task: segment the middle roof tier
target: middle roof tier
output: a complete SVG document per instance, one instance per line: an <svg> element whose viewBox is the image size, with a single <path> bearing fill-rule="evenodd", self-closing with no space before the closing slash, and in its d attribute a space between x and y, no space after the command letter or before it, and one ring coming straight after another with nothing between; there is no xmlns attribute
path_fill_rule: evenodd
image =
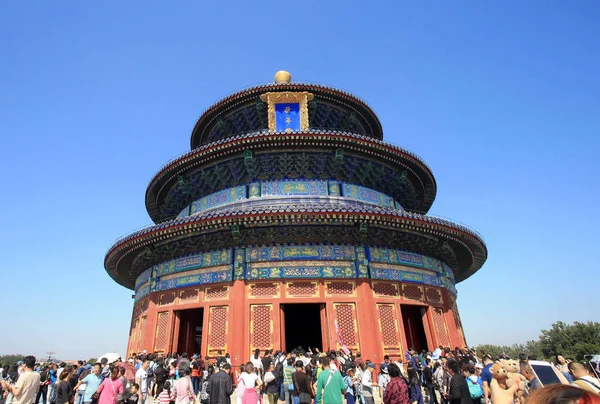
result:
<svg viewBox="0 0 600 404"><path fill-rule="evenodd" d="M293 133L261 132L243 135L208 144L177 157L162 167L152 179L146 191L146 206L151 219L157 223L174 218L193 202L207 196L226 189L255 182L294 180L311 180L337 181L367 188L389 196L406 210L424 214L429 210L436 196L436 182L430 169L420 158L408 151L388 143L352 133L312 130Z"/></svg>

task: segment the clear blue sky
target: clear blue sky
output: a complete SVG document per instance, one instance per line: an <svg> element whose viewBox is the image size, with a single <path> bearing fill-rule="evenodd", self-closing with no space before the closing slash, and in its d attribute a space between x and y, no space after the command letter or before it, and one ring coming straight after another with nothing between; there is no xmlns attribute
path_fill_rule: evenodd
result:
<svg viewBox="0 0 600 404"><path fill-rule="evenodd" d="M0 5L0 171L2 323L0 353L43 353L50 349L65 359L95 356L113 350L124 352L132 307L131 292L114 283L102 268L105 251L117 237L151 223L144 206L144 192L150 178L167 160L188 150L191 130L197 118L212 102L243 87L269 82L278 69L290 70L295 81L311 81L346 89L366 100L380 116L387 140L417 153L431 166L438 183L438 195L431 212L468 224L485 235L490 257L480 272L458 286L460 311L469 343L515 343L534 338L554 321L598 320L597 298L599 275L598 265L600 109L600 4L595 1L388 1L216 2L166 1L16 1Z"/></svg>

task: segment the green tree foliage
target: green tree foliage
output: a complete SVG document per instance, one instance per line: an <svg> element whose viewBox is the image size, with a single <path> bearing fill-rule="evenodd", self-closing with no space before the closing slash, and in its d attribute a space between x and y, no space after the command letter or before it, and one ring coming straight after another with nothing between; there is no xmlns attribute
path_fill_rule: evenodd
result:
<svg viewBox="0 0 600 404"><path fill-rule="evenodd" d="M26 355L20 354L9 354L7 355L0 355L0 364L10 364L8 365L16 364L17 362L22 360L25 356Z"/></svg>
<svg viewBox="0 0 600 404"><path fill-rule="evenodd" d="M559 320L548 330L542 330L540 338L541 350L546 357L551 357L560 354L568 358L573 358L577 360L584 360L584 355L591 354L596 354L600 353L600 322L590 322L585 323L579 322L574 322L571 326Z"/></svg>
<svg viewBox="0 0 600 404"><path fill-rule="evenodd" d="M486 344L475 347L481 357L483 353L491 355L495 360L501 355L506 355L512 358L518 358L520 353L524 353L539 360L543 359L543 354L540 346L540 342L531 340L524 344L516 344L503 346L497 345Z"/></svg>
<svg viewBox="0 0 600 404"><path fill-rule="evenodd" d="M515 358L522 352L539 360L546 360L553 361L557 354L561 354L567 358L572 358L579 361L584 360L584 355L596 354L600 354L600 323L596 322L588 322L586 323L576 322L570 325L560 321L553 324L549 330L541 330L540 340L531 340L524 344L515 344L508 346L493 345L487 344L475 347L479 353L484 352L496 359L502 354Z"/></svg>
<svg viewBox="0 0 600 404"><path fill-rule="evenodd" d="M87 360L87 363L91 365L93 365L97 362L97 358L91 358Z"/></svg>

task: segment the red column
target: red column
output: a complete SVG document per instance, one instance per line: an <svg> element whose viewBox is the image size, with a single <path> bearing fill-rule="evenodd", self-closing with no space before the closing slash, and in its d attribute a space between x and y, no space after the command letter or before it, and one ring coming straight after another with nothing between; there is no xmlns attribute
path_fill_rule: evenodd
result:
<svg viewBox="0 0 600 404"><path fill-rule="evenodd" d="M451 299L451 295L446 289L442 289L442 293L444 301L444 317L446 324L448 328L449 337L451 346L449 347L452 349L457 346L461 346L462 341L459 335L459 332L456 327Z"/></svg>
<svg viewBox="0 0 600 404"><path fill-rule="evenodd" d="M147 313L146 330L142 344L143 350L147 350L147 352L153 352L156 334L157 320L157 306L156 301L158 294L154 292L149 298L148 309Z"/></svg>
<svg viewBox="0 0 600 404"><path fill-rule="evenodd" d="M357 285L357 310L358 328L361 353L364 359L369 359L374 363L380 363L383 359L383 350L381 345L377 343L380 339L380 333L378 326L376 306L370 285L369 280L358 280Z"/></svg>
<svg viewBox="0 0 600 404"><path fill-rule="evenodd" d="M230 301L228 315L228 327L227 344L233 366L239 366L246 362L249 356L248 352L243 348L249 346L249 306L247 308L245 292L246 294L245 282L241 280L236 280L230 288Z"/></svg>

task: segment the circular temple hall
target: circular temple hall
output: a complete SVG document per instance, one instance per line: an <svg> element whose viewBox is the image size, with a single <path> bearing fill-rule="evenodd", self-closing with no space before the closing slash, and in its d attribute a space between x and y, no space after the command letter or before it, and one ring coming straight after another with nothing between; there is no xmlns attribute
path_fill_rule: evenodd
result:
<svg viewBox="0 0 600 404"><path fill-rule="evenodd" d="M191 134L190 151L170 161L155 174L147 187L145 205L154 224L116 241L106 254L104 268L118 284L135 291L127 352L174 352L216 357L219 351L230 354L233 365L245 363L254 349L289 350L297 347L359 351L374 362L383 360L383 356L400 357L408 348L433 350L436 346L463 347L466 343L456 303L456 285L480 269L488 256L482 236L465 226L427 215L436 195L436 181L430 168L415 154L384 141L380 119L364 101L347 92L326 86L293 82L288 72L277 72L275 82L238 91L209 107L199 118Z"/></svg>

